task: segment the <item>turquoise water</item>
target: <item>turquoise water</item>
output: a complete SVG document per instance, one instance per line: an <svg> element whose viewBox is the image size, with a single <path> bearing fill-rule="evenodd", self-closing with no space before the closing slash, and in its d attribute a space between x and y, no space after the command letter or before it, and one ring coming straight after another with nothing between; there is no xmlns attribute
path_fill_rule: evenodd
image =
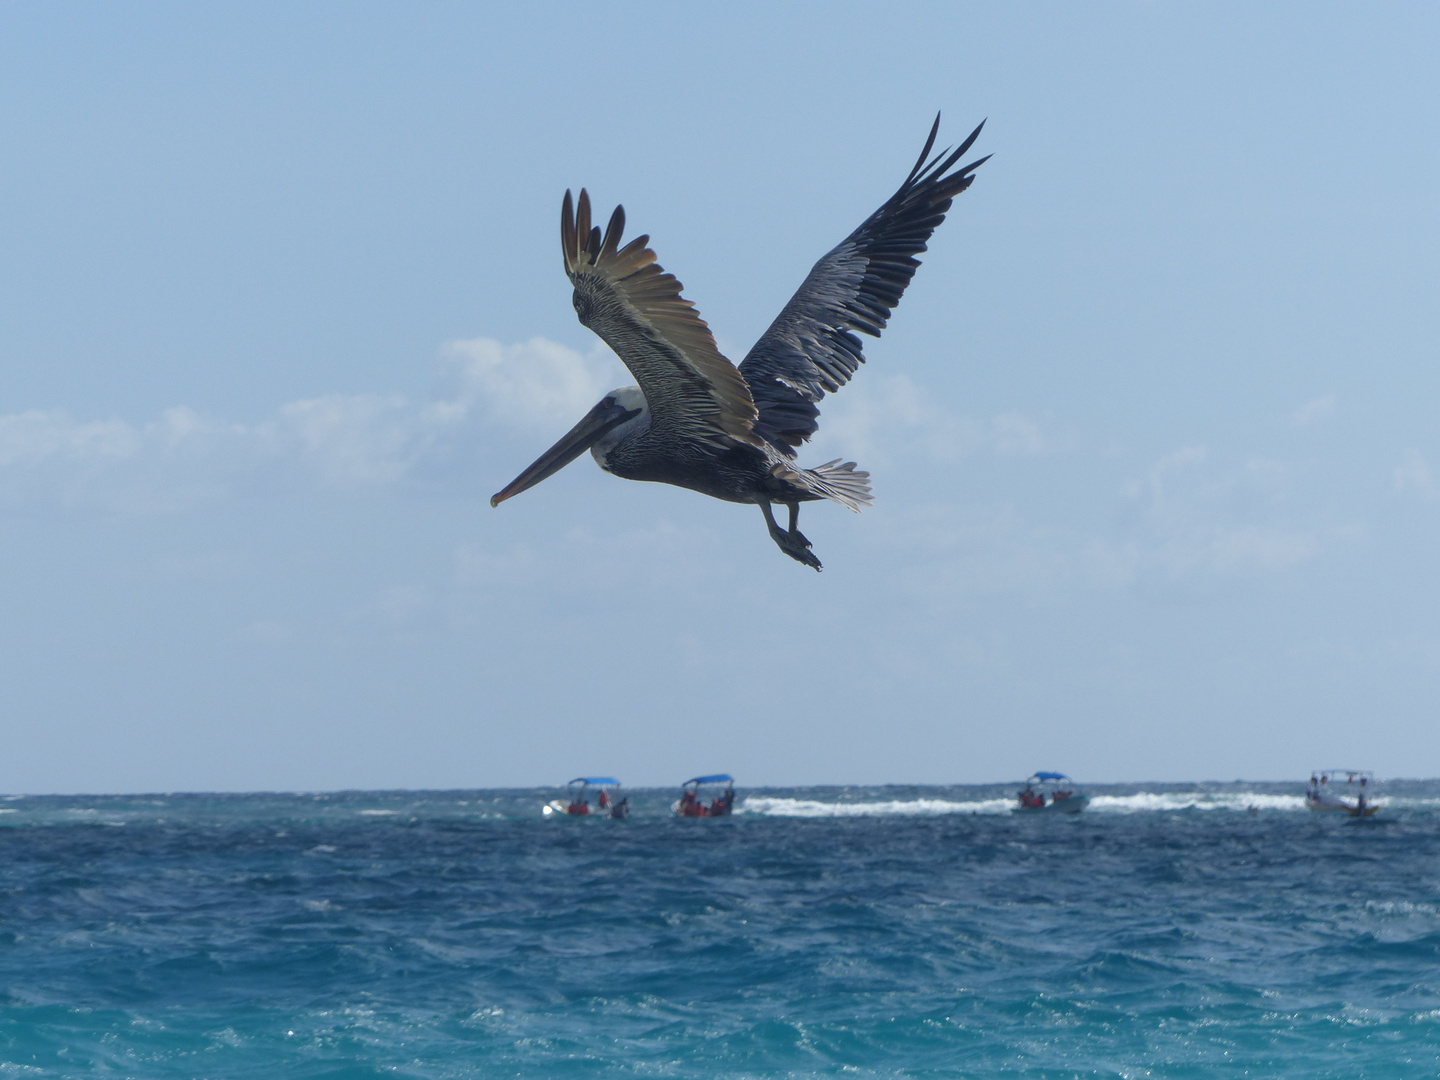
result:
<svg viewBox="0 0 1440 1080"><path fill-rule="evenodd" d="M257 1077L1433 1077L1440 1073L1440 781L1386 784L1384 822L1354 824L1302 810L1302 784L1092 787L1093 808L1076 818L1012 817L1000 787L742 790L735 818L685 821L666 816L672 792L633 792L631 820L541 819L552 790L296 795L8 798L0 803L0 1076Z"/></svg>

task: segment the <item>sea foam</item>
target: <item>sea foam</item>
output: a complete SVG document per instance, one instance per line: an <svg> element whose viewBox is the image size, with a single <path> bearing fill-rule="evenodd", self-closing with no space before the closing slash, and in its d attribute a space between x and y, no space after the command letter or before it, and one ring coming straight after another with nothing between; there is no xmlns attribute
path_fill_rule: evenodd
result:
<svg viewBox="0 0 1440 1080"><path fill-rule="evenodd" d="M780 817L801 817L924 816L954 814L988 815L1009 813L1016 805L1014 797L995 797L965 800L922 798L905 800L837 801L766 796L752 796L741 801L739 812ZM1132 813L1194 810L1265 811L1296 811L1306 809L1303 796L1255 792L1141 792L1122 795L1093 795L1086 811L1094 813Z"/></svg>

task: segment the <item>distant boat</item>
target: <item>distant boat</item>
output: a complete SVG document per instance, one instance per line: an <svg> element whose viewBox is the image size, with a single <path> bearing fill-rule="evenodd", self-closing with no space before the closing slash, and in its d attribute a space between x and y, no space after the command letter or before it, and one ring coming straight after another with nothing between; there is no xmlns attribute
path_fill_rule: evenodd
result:
<svg viewBox="0 0 1440 1080"><path fill-rule="evenodd" d="M712 774L693 778L683 783L681 797L672 804L672 812L683 817L709 817L728 816L732 814L735 794L733 778L727 774ZM706 793L702 793L702 788L712 788L717 792L707 802Z"/></svg>
<svg viewBox="0 0 1440 1080"><path fill-rule="evenodd" d="M1078 814L1088 806L1090 799L1088 795L1077 791L1074 782L1065 774L1043 771L1034 773L1027 779L1024 789L1017 793L1019 805L1011 809L1013 814Z"/></svg>
<svg viewBox="0 0 1440 1080"><path fill-rule="evenodd" d="M629 796L616 800L613 793L621 786L619 780L609 777L579 777L569 782L570 793L568 800L554 799L542 807L542 814L547 817L557 814L573 816L602 816L618 819L629 818ZM596 806L592 809L588 797L591 787L598 790Z"/></svg>
<svg viewBox="0 0 1440 1080"><path fill-rule="evenodd" d="M1308 785L1305 799L1306 805L1310 810L1343 812L1358 818L1373 816L1381 807L1373 800L1373 775L1368 771L1338 769L1313 772ZM1338 780L1342 776L1346 777L1343 784Z"/></svg>

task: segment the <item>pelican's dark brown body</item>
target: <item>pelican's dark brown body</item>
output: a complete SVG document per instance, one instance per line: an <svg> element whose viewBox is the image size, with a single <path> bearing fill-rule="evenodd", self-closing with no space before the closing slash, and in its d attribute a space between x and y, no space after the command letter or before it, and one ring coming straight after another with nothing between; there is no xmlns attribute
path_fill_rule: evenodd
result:
<svg viewBox="0 0 1440 1080"><path fill-rule="evenodd" d="M789 556L818 570L821 564L796 526L799 503L829 498L856 511L871 502L868 474L839 459L813 468L800 467L794 451L817 430L818 401L846 383L864 359L858 332L878 337L920 262L916 256L985 158L950 172L979 135L983 123L955 151L927 160L940 124L938 116L918 160L897 193L816 265L800 288L738 368L720 354L707 325L681 293L680 283L658 265L644 235L620 248L625 216L617 206L604 233L592 226L589 194L582 189L577 207L567 190L562 209L562 253L578 318L610 346L639 383L610 392L574 429L492 500L492 506L546 478L588 448L603 468L623 478L672 484L727 501L759 504L775 541ZM789 506L789 530L777 527L771 505Z"/></svg>
<svg viewBox="0 0 1440 1080"><path fill-rule="evenodd" d="M763 458L758 457L751 447L737 446L696 454L690 446L672 447L666 440L648 437L647 433L617 446L606 455L602 468L623 479L664 483L689 489L714 498L737 503L782 503L816 501L825 496L774 475Z"/></svg>

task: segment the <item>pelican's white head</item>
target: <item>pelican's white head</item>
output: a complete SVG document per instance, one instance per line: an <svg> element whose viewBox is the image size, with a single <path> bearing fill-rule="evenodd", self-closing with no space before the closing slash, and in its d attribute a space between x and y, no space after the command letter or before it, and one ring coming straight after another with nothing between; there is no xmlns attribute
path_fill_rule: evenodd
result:
<svg viewBox="0 0 1440 1080"><path fill-rule="evenodd" d="M648 428L650 421L648 402L638 385L613 389L604 400L633 415L605 431L590 447L593 458L602 470L609 471L607 456L614 447Z"/></svg>

